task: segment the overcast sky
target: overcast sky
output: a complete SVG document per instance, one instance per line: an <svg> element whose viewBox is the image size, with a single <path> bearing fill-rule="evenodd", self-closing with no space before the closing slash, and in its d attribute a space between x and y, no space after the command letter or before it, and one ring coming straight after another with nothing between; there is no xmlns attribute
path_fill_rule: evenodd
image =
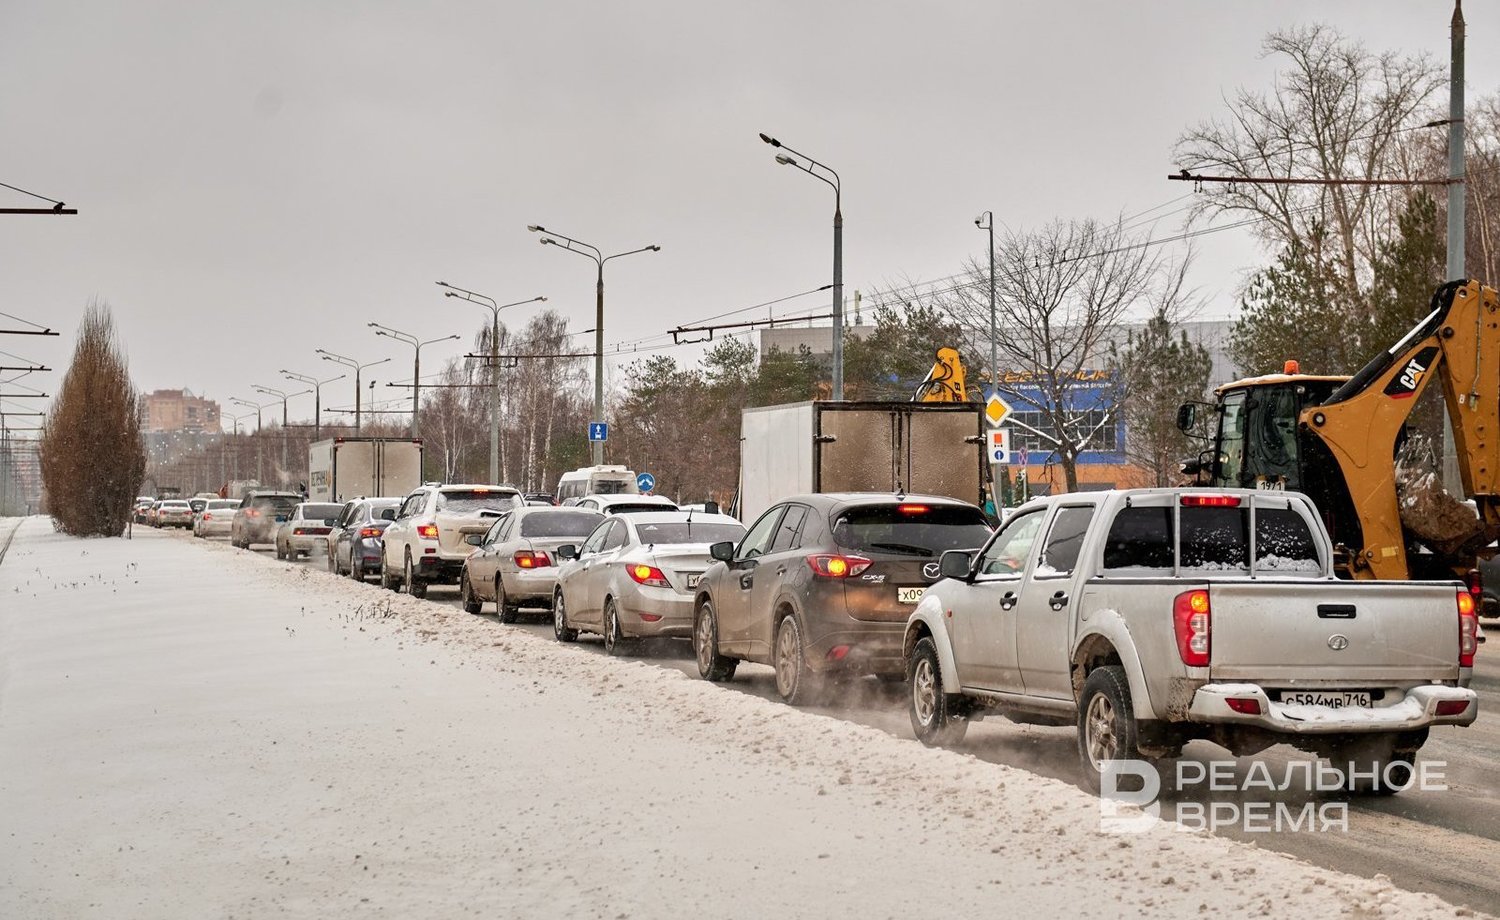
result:
<svg viewBox="0 0 1500 920"><path fill-rule="evenodd" d="M280 387L279 368L332 377L314 347L392 364L367 372L384 383L410 374L410 349L371 334L371 320L432 337L458 332L465 340L424 348L424 371L461 352L487 311L439 296L441 279L511 302L542 294L579 330L593 327L593 265L538 242L525 226L536 222L614 252L658 242L663 250L609 263L607 342L639 340L695 320L817 287L830 281L832 191L804 174L777 165L756 135L763 130L838 169L844 181L845 281L849 293L951 275L984 247L972 218L987 208L1014 229L1061 217L1111 217L1159 206L1190 190L1167 180L1173 141L1238 86L1270 87L1272 66L1258 54L1267 31L1317 19L1369 44L1447 57L1450 0L1279 2L811 2L277 2L90 2L3 0L0 4L0 181L67 201L78 217L0 216L0 309L61 330L63 337L0 336L0 348L57 368L24 381L55 392L83 306L96 297L112 305L139 386L252 398L251 383ZM1194 277L1214 316L1228 315L1245 272L1264 258L1243 230L1202 237ZM1472 2L1467 13L1470 98L1500 89L1500 11ZM820 295L777 305L785 313L823 306ZM330 386L325 406L351 402L347 383ZM3 206L41 204L0 188ZM1179 214L1158 225L1159 236L1178 230ZM501 314L519 326L531 306ZM696 349L664 351L692 361Z"/></svg>

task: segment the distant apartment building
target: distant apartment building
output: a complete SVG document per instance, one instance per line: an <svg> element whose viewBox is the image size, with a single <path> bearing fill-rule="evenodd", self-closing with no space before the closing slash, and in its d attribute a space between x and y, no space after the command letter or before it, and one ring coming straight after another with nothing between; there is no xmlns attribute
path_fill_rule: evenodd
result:
<svg viewBox="0 0 1500 920"><path fill-rule="evenodd" d="M156 390L145 396L142 424L146 432L205 432L216 433L221 430L220 411L218 402L194 395L186 389L176 390Z"/></svg>

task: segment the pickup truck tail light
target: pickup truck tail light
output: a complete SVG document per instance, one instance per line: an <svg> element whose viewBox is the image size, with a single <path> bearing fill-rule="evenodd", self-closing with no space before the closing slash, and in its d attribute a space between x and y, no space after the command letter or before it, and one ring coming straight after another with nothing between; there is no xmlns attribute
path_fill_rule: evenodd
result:
<svg viewBox="0 0 1500 920"><path fill-rule="evenodd" d="M417 527L417 533L419 538L436 540L439 536L436 524L424 524Z"/></svg>
<svg viewBox="0 0 1500 920"><path fill-rule="evenodd" d="M1473 595L1468 590L1457 592L1456 598L1459 621L1459 663L1461 667L1473 667L1478 641L1477 635L1478 631L1477 605Z"/></svg>
<svg viewBox="0 0 1500 920"><path fill-rule="evenodd" d="M863 572L873 564L872 560L859 556L831 554L815 554L807 557L807 562L816 576L835 578L847 578L856 576Z"/></svg>
<svg viewBox="0 0 1500 920"><path fill-rule="evenodd" d="M1174 599L1173 621L1178 650L1183 663L1192 667L1207 667L1210 662L1211 644L1210 640L1211 608L1208 590L1198 589L1180 594Z"/></svg>
<svg viewBox="0 0 1500 920"><path fill-rule="evenodd" d="M552 564L549 556L544 552L523 551L515 553L514 560L519 569L531 569L548 567Z"/></svg>
<svg viewBox="0 0 1500 920"><path fill-rule="evenodd" d="M662 571L657 567L644 564L635 564L627 567L628 572L633 580L642 585L660 587L672 587Z"/></svg>

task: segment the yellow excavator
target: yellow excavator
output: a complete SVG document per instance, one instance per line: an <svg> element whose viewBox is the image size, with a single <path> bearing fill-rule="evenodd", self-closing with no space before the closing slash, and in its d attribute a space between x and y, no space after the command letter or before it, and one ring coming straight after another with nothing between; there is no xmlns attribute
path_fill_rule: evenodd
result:
<svg viewBox="0 0 1500 920"><path fill-rule="evenodd" d="M1336 566L1343 576L1360 579L1408 579L1467 578L1500 533L1500 293L1473 280L1446 284L1432 297L1431 312L1403 337L1351 376L1302 375L1290 361L1285 373L1241 380L1217 388L1210 448L1182 468L1204 485L1307 492L1321 511L1337 546ZM1408 438L1407 424L1417 400L1436 379L1449 417L1464 495L1475 503L1473 509L1436 486L1436 471L1397 461ZM1200 403L1186 403L1178 411L1177 426L1186 432L1198 431Z"/></svg>
<svg viewBox="0 0 1500 920"><path fill-rule="evenodd" d="M937 349L935 363L924 380L918 386L911 401L918 402L965 402L970 400L966 388L966 372L958 351L950 346Z"/></svg>

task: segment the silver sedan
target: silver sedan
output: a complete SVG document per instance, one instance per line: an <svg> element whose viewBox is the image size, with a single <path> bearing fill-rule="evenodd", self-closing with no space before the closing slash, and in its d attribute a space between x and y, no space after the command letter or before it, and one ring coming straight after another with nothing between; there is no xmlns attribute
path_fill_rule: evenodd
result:
<svg viewBox="0 0 1500 920"><path fill-rule="evenodd" d="M620 514L601 524L580 547L561 546L557 554L564 559L552 604L555 634L559 641L573 642L580 630L602 634L608 653L619 654L626 639L654 637L690 637L692 633L694 588L711 561L709 545L724 541L738 542L746 533L743 524L728 515L673 511Z"/></svg>
<svg viewBox="0 0 1500 920"><path fill-rule="evenodd" d="M524 506L513 509L500 518L484 534L473 534L467 539L477 547L464 562L460 577L460 593L464 610L479 614L485 601L495 601L497 615L502 622L514 622L521 606L547 607L551 603L558 571L555 551L560 545L577 543L606 518L597 512L576 508L554 508L550 506Z"/></svg>

